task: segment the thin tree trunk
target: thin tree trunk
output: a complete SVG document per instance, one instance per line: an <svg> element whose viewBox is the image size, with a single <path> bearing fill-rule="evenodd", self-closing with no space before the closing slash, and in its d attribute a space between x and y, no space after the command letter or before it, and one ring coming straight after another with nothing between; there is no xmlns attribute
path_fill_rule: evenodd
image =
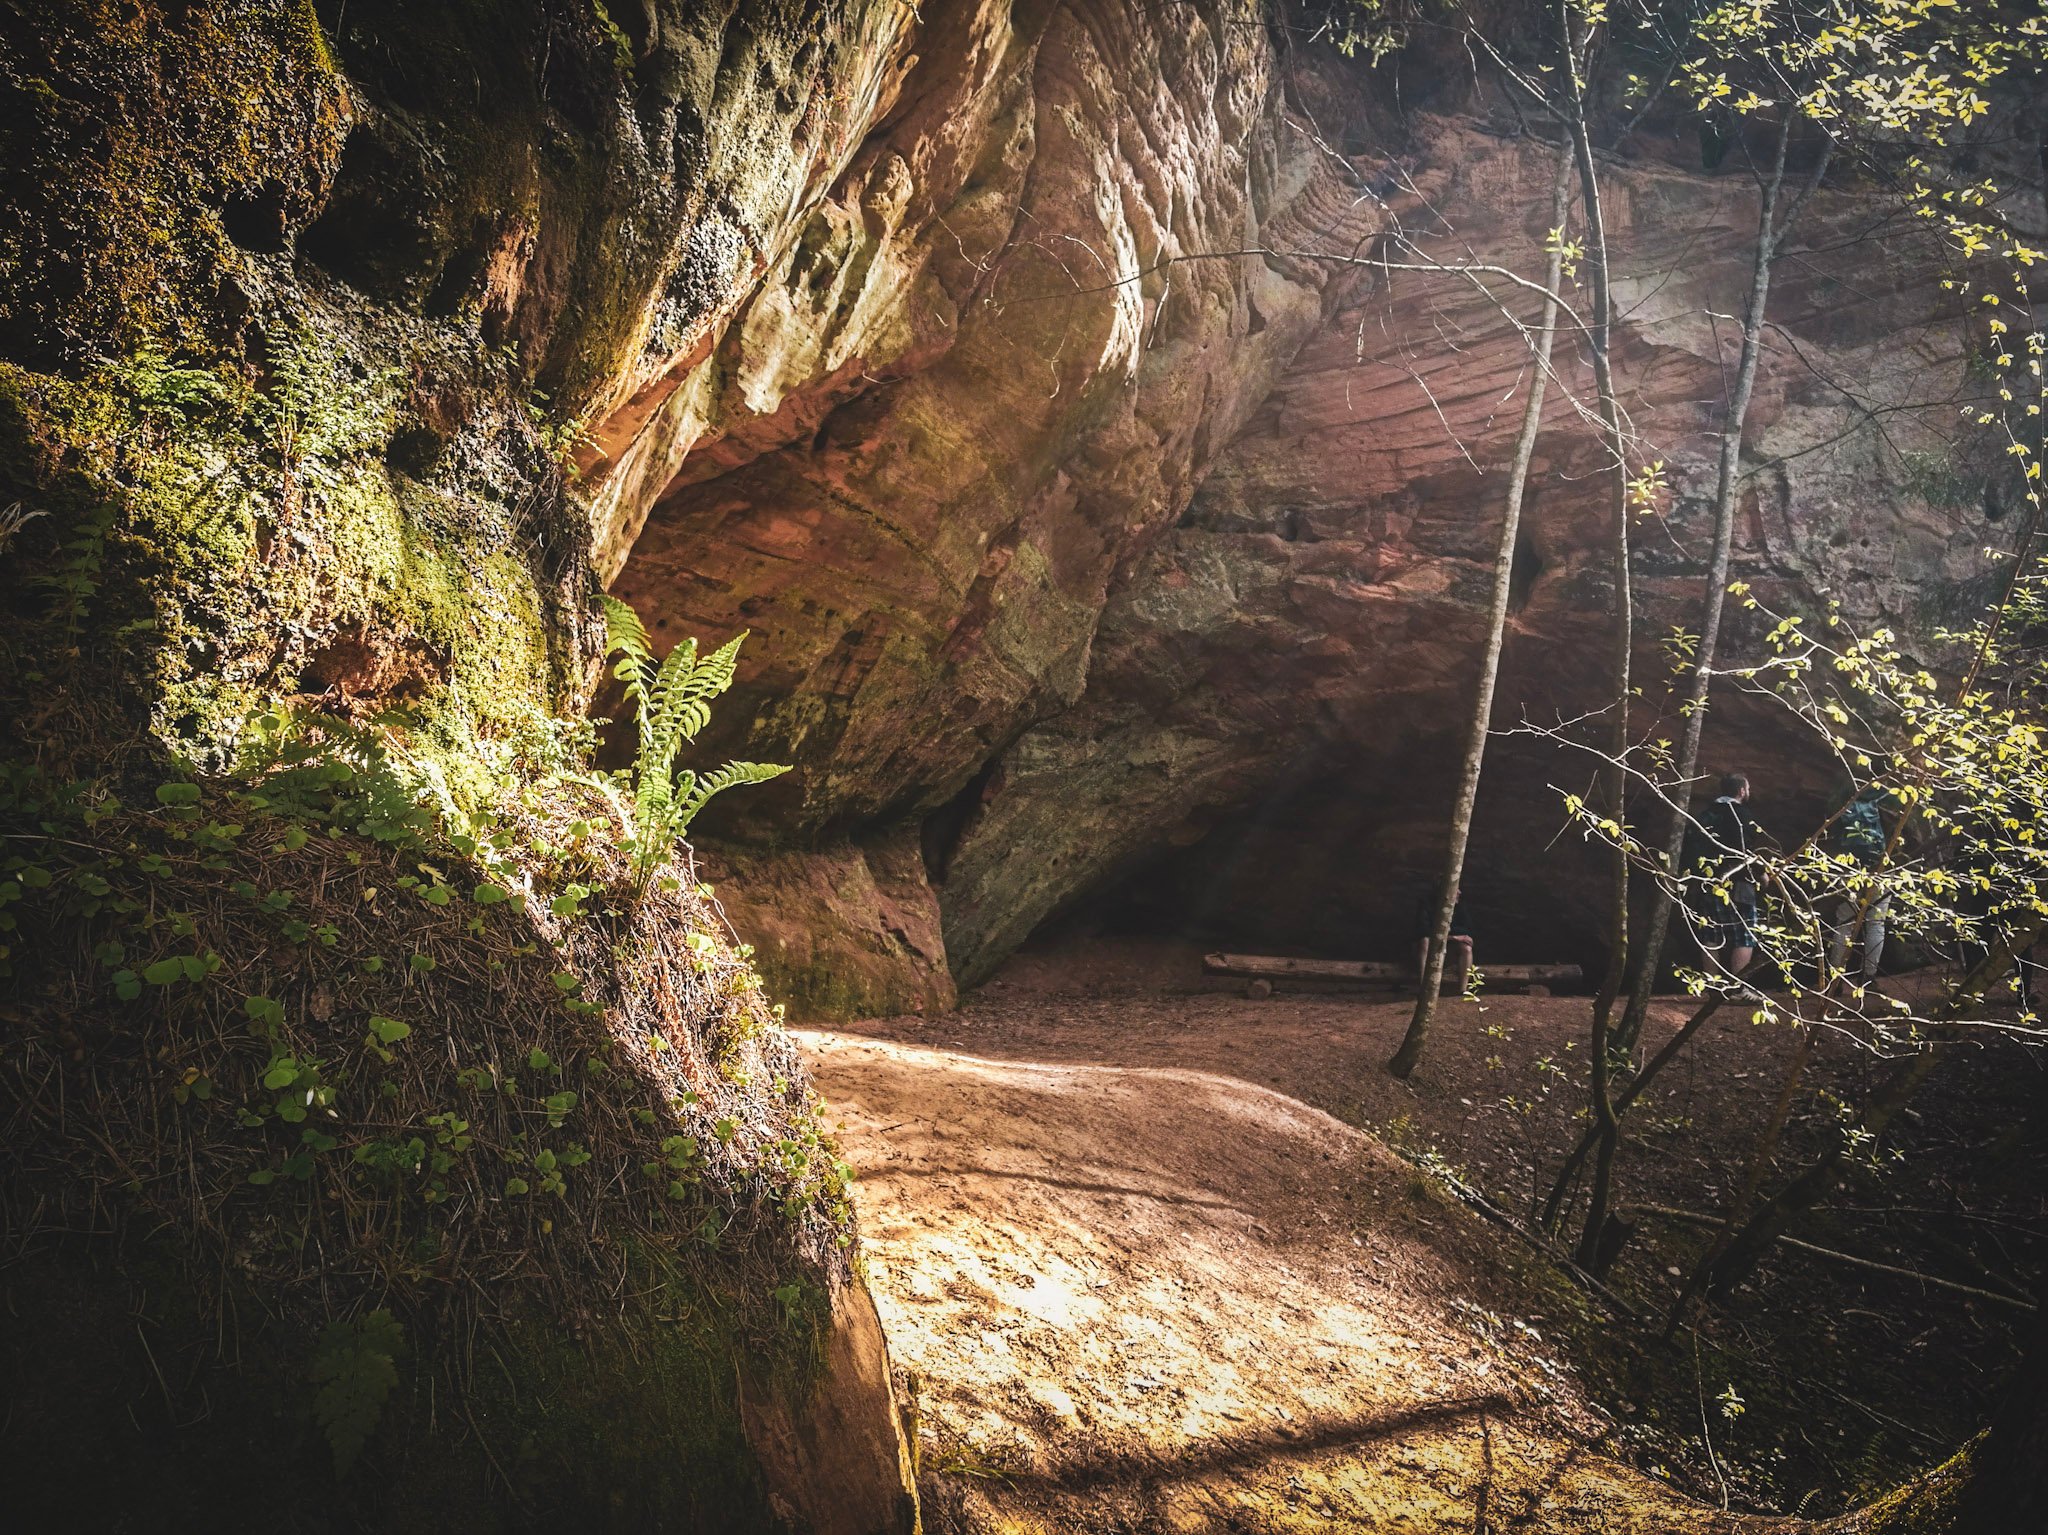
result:
<svg viewBox="0 0 2048 1535"><path fill-rule="evenodd" d="M1612 370L1613 306L1608 245L1599 177L1586 117L1579 52L1568 48L1565 72L1569 91L1567 121L1577 163L1588 234L1588 256L1594 307L1589 344L1603 431L1613 460L1611 504L1615 608L1609 685L1613 694L1608 762L1603 772L1605 807L1617 827L1625 828L1632 652L1632 598L1629 556L1629 501L1626 445ZM1591 1043L1594 1121L1601 1133L1583 1254L1591 1252L1605 1219L1618 1123L1611 1100L1608 1061L1611 1015L1627 969L1629 950L1629 857L1624 836L1616 836L1614 843L1609 965L1594 1002ZM1569 0L1559 0L1558 19L1563 36L1571 37Z"/></svg>
<svg viewBox="0 0 2048 1535"><path fill-rule="evenodd" d="M1689 817L1684 800L1695 777L1725 603L1736 510L1739 502L1741 452L1748 411L1759 366L1773 264L1787 231L1825 174L1833 147L1829 140L1811 174L1780 220L1777 215L1792 125L1789 113L1782 122L1772 166L1761 192L1751 284L1744 310L1738 368L1727 403L1718 461L1714 527L1703 600L1702 627L1695 656L1675 780L1680 802L1674 806L1663 857L1667 880L1657 882L1624 1016L1615 1038L1616 1049L1632 1053L1641 1032L1668 935L1674 905L1668 880L1678 874Z"/></svg>
<svg viewBox="0 0 2048 1535"><path fill-rule="evenodd" d="M1595 1159L1587 1213L1574 1259L1579 1267L1601 1278L1600 1250L1612 1195L1612 1175L1619 1142L1619 1117L1612 1101L1609 1026L1611 1003L1605 1008L1595 1006L1591 1044L1591 1098L1594 1115Z"/></svg>
<svg viewBox="0 0 2048 1535"><path fill-rule="evenodd" d="M1548 263L1542 319L1532 350L1532 378L1511 465L1502 524L1496 550L1488 625L1452 814L1440 895L1413 1015L1404 1038L1387 1068L1398 1078L1407 1079L1421 1056L1436 1008L1482 767L1511 594L1513 562L1526 485L1540 428L1559 308L1556 296L1563 279L1562 232L1568 215L1572 158L1570 144L1562 145L1552 191L1551 229L1558 231Z"/></svg>
<svg viewBox="0 0 2048 1535"><path fill-rule="evenodd" d="M1674 1058L1699 1029L1717 1013L1723 999L1717 995L1709 995L1667 1043L1633 1077L1612 1104L1617 1120ZM1556 1231L1571 1184L1601 1135L1597 1124L1587 1130L1563 1164L1543 1204L1538 1221L1543 1230ZM1822 837L1854 797L1844 798L1795 851L1803 852ZM1895 828L1886 853L1887 860L1903 831L1903 820ZM1764 961L1754 961L1738 981L1760 970Z"/></svg>
<svg viewBox="0 0 2048 1535"><path fill-rule="evenodd" d="M1874 1145L1932 1071L1938 1059L1938 1046L1957 1037L1953 1027L1944 1029L1921 1054L1897 1062L1860 1113L1855 1129L1838 1137L1833 1145L1755 1212L1717 1255L1710 1252L1702 1261L1694 1288L1716 1297L1724 1296L1752 1273L1764 1250L1800 1216L1820 1203L1837 1185L1852 1144ZM1980 1002L1986 989L2041 932L2045 919L2036 916L1998 941L1966 976L1943 1011L1950 1022Z"/></svg>
<svg viewBox="0 0 2048 1535"><path fill-rule="evenodd" d="M1617 1119L1677 1055L1691 1039L1719 1010L1723 999L1710 995L1674 1035L1614 1099L1611 1106ZM1554 1231L1562 1215L1564 1202L1573 1179L1600 1138L1600 1127L1596 1124L1585 1132L1560 1169L1547 1196L1537 1221L1542 1229Z"/></svg>

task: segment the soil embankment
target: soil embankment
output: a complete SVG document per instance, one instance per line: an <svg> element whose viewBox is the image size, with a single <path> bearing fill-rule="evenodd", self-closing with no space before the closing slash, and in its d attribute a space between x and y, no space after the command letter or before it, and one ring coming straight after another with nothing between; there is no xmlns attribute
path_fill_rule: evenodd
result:
<svg viewBox="0 0 2048 1535"><path fill-rule="evenodd" d="M1719 1473L1735 1508L1865 1502L1967 1436L1983 1409L1917 1378L1929 1336L1987 1351L1983 1386L1996 1385L2004 1313L1932 1291L1873 1300L1857 1287L1885 1279L1788 1255L1693 1349L1636 1351L1620 1340L1627 1327L1357 1124L1369 1124L1519 1207L1572 1133L1583 1000L1506 997L1460 1007L1411 1091L1378 1069L1406 1018L1404 1004L1347 997L1244 998L1163 991L1156 965L1063 991L1026 963L959 1013L800 1036L852 1163L870 1274L901 1379L917 1403L928 1526L948 1530L1673 1532L1788 1529L1794 1522L1720 1513ZM1746 1118L1766 1106L1783 1039L1743 1017L1716 1024L1647 1105L1631 1142L1625 1199L1654 1204L1744 1150ZM1615 1278L1648 1316L1693 1233L1645 1224ZM1488 1080L1529 1080L1534 1057L1559 1060L1558 1088L1535 1106L1498 1098ZM1880 1446L1871 1414L1911 1417L1918 1437ZM1739 1421L1715 1403L1732 1382L1751 1408ZM1879 1315L1911 1324L1895 1338L1857 1331ZM1703 1406L1720 1456L1709 1463L1699 1431ZM1828 1474L1872 1462L1863 1485ZM1635 1468L1669 1471L1684 1491Z"/></svg>
<svg viewBox="0 0 2048 1535"><path fill-rule="evenodd" d="M821 1032L804 1035L806 1051L856 1165L871 1281L919 1410L928 1520L936 1529L1104 1530L1709 1531L1729 1524L1588 1447L1606 1430L1528 1325L1496 1315L1480 1274L1456 1255L1472 1239L1468 1221L1369 1136L1282 1094L1226 1073L1175 1066L983 1059L968 1047Z"/></svg>

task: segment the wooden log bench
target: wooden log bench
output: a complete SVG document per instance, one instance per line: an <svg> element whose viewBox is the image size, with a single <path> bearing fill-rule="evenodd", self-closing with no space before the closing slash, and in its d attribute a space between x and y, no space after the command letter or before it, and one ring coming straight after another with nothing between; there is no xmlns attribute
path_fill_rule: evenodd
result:
<svg viewBox="0 0 2048 1535"><path fill-rule="evenodd" d="M1412 986L1415 974L1405 965L1386 962L1320 959L1215 952L1204 955L1204 973L1248 980L1248 995L1269 996L1274 986L1281 981L1342 982L1379 986ZM1580 984L1584 978L1580 967L1573 964L1482 964L1477 967L1487 985L1530 990Z"/></svg>

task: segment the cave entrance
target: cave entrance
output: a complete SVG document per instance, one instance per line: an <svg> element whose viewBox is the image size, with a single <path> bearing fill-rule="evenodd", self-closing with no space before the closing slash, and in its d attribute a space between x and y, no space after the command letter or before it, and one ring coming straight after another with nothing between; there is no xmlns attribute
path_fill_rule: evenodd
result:
<svg viewBox="0 0 2048 1535"><path fill-rule="evenodd" d="M1417 906L1439 875L1459 747L1455 721L1391 701L1379 745L1359 734L1295 757L1256 793L1227 811L1192 823L1040 926L1026 949L1065 949L1092 940L1140 940L1271 955L1409 963L1413 959ZM1502 733L1498 724L1489 747L1462 882L1481 971L1489 964L1577 964L1591 985L1606 967L1610 853L1567 824L1562 793L1594 794L1592 758L1534 735ZM1827 816L1840 795L1835 768L1785 715L1761 700L1735 695L1710 714L1702 759L1703 787L1728 766L1743 767L1759 784L1756 809L1767 831L1785 846L1794 846ZM1662 953L1667 985L1673 965L1697 960L1676 923ZM1639 832L1661 838L1665 813L1640 799L1631 813ZM1632 881L1635 933L1641 935L1653 887L1640 873ZM1646 710L1641 730L1648 738L1666 727Z"/></svg>
<svg viewBox="0 0 2048 1535"><path fill-rule="evenodd" d="M1412 958L1416 908L1439 875L1452 770L1448 732L1406 741L1397 759L1319 754L1297 761L1248 802L1221 817L1189 845L1164 847L1040 927L1029 948L1064 948L1092 940L1147 940L1274 955L1405 962ZM1488 963L1575 963L1595 977L1607 958L1603 929L1604 864L1600 853L1567 831L1556 792L1560 753L1547 745L1506 740L1491 748L1463 884L1482 969Z"/></svg>

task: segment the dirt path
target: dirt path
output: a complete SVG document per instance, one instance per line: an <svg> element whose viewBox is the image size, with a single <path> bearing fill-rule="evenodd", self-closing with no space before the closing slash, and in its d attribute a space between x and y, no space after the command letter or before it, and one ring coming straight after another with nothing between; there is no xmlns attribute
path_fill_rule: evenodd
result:
<svg viewBox="0 0 2048 1535"><path fill-rule="evenodd" d="M1194 1027L1179 1044L1170 1000L1134 1016L1136 1059L1100 1059L1102 1039L1042 1039L1031 1058L1012 1047L978 1054L971 1022L901 1020L801 1038L853 1164L871 1277L896 1358L917 1396L929 1526L944 1531L1143 1531L1658 1532L1773 1529L1775 1522L1726 1520L1588 1448L1607 1427L1546 1354L1542 1299L1502 1319L1480 1302L1520 1285L1561 1311L1581 1304L1369 1137L1258 1078L1260 1041Z"/></svg>

